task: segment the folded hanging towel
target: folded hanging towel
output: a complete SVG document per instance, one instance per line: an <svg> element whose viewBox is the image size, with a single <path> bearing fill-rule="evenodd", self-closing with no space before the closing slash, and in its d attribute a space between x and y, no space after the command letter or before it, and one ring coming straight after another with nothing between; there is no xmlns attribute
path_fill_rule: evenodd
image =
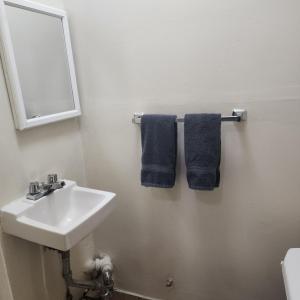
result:
<svg viewBox="0 0 300 300"><path fill-rule="evenodd" d="M142 159L141 182L142 185L148 187L170 188L174 186L175 182L176 163L177 151L177 130L176 115L143 115L141 119L142 152Z"/></svg>
<svg viewBox="0 0 300 300"><path fill-rule="evenodd" d="M221 114L186 114L184 120L184 130L185 152L185 159L187 170L187 180L190 188L200 190L213 190L214 188L219 186L220 178L220 173L219 169L221 154Z"/></svg>

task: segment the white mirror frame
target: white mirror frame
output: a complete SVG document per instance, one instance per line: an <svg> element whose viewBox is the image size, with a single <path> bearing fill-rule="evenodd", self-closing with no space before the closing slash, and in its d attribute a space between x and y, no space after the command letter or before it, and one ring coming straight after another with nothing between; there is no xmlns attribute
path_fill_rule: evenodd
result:
<svg viewBox="0 0 300 300"><path fill-rule="evenodd" d="M81 115L81 111L78 92L74 63L67 16L64 10L54 8L41 4L25 0L0 0L0 34L1 56L6 79L6 83L13 113L15 124L17 129L22 130L28 128L46 124L74 117ZM69 111L61 112L49 115L37 117L32 119L27 119L22 91L19 78L18 73L8 21L5 9L5 5L13 6L61 18L64 34L70 74L74 103L74 109Z"/></svg>

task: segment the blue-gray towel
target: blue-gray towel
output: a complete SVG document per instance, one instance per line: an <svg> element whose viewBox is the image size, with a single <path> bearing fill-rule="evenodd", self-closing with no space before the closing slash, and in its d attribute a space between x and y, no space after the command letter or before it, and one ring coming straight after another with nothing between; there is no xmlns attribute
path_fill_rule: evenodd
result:
<svg viewBox="0 0 300 300"><path fill-rule="evenodd" d="M175 182L176 167L177 147L177 130L176 115L143 115L141 119L142 154L141 184L144 186L149 187L170 188L174 186Z"/></svg>
<svg viewBox="0 0 300 300"><path fill-rule="evenodd" d="M187 170L187 180L190 188L200 190L213 190L214 188L219 186L220 180L220 173L219 169L221 154L221 114L186 114L184 120L184 130L185 152L185 159Z"/></svg>

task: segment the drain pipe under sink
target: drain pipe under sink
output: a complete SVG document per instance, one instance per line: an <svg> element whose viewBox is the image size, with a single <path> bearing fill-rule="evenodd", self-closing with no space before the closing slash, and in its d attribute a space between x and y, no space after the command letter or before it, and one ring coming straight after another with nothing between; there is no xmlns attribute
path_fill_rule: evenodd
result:
<svg viewBox="0 0 300 300"><path fill-rule="evenodd" d="M73 279L70 261L70 251L58 251L60 254L62 259L63 273L63 277L65 281L67 288L67 294L66 299L71 300L72 296L69 290L70 287L79 288L84 289L86 294L90 291L100 292L100 299L111 295L113 291L113 287L114 283L112 277L112 265L109 257L107 256L102 259L98 258L95 258L93 268L94 269L90 271L95 271L97 275L95 275L93 280L87 281ZM99 297L97 298L86 297L85 299L99 299Z"/></svg>
<svg viewBox="0 0 300 300"><path fill-rule="evenodd" d="M68 287L74 287L78 288L96 290L101 289L101 283L96 281L97 280L91 281L85 281L77 280L73 279L72 274L70 262L70 251L60 251L61 257L62 257L63 273L63 277Z"/></svg>

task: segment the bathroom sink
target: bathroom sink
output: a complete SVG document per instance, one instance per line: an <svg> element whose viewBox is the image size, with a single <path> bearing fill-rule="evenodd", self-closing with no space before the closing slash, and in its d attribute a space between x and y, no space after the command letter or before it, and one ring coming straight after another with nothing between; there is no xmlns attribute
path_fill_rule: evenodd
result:
<svg viewBox="0 0 300 300"><path fill-rule="evenodd" d="M80 187L75 183L77 182L65 180L66 185L61 189L59 189L50 194L35 201L26 199L25 196L6 205L1 210L1 224L4 232L45 246L64 251L68 250L93 231L112 211L115 205L115 193Z"/></svg>

